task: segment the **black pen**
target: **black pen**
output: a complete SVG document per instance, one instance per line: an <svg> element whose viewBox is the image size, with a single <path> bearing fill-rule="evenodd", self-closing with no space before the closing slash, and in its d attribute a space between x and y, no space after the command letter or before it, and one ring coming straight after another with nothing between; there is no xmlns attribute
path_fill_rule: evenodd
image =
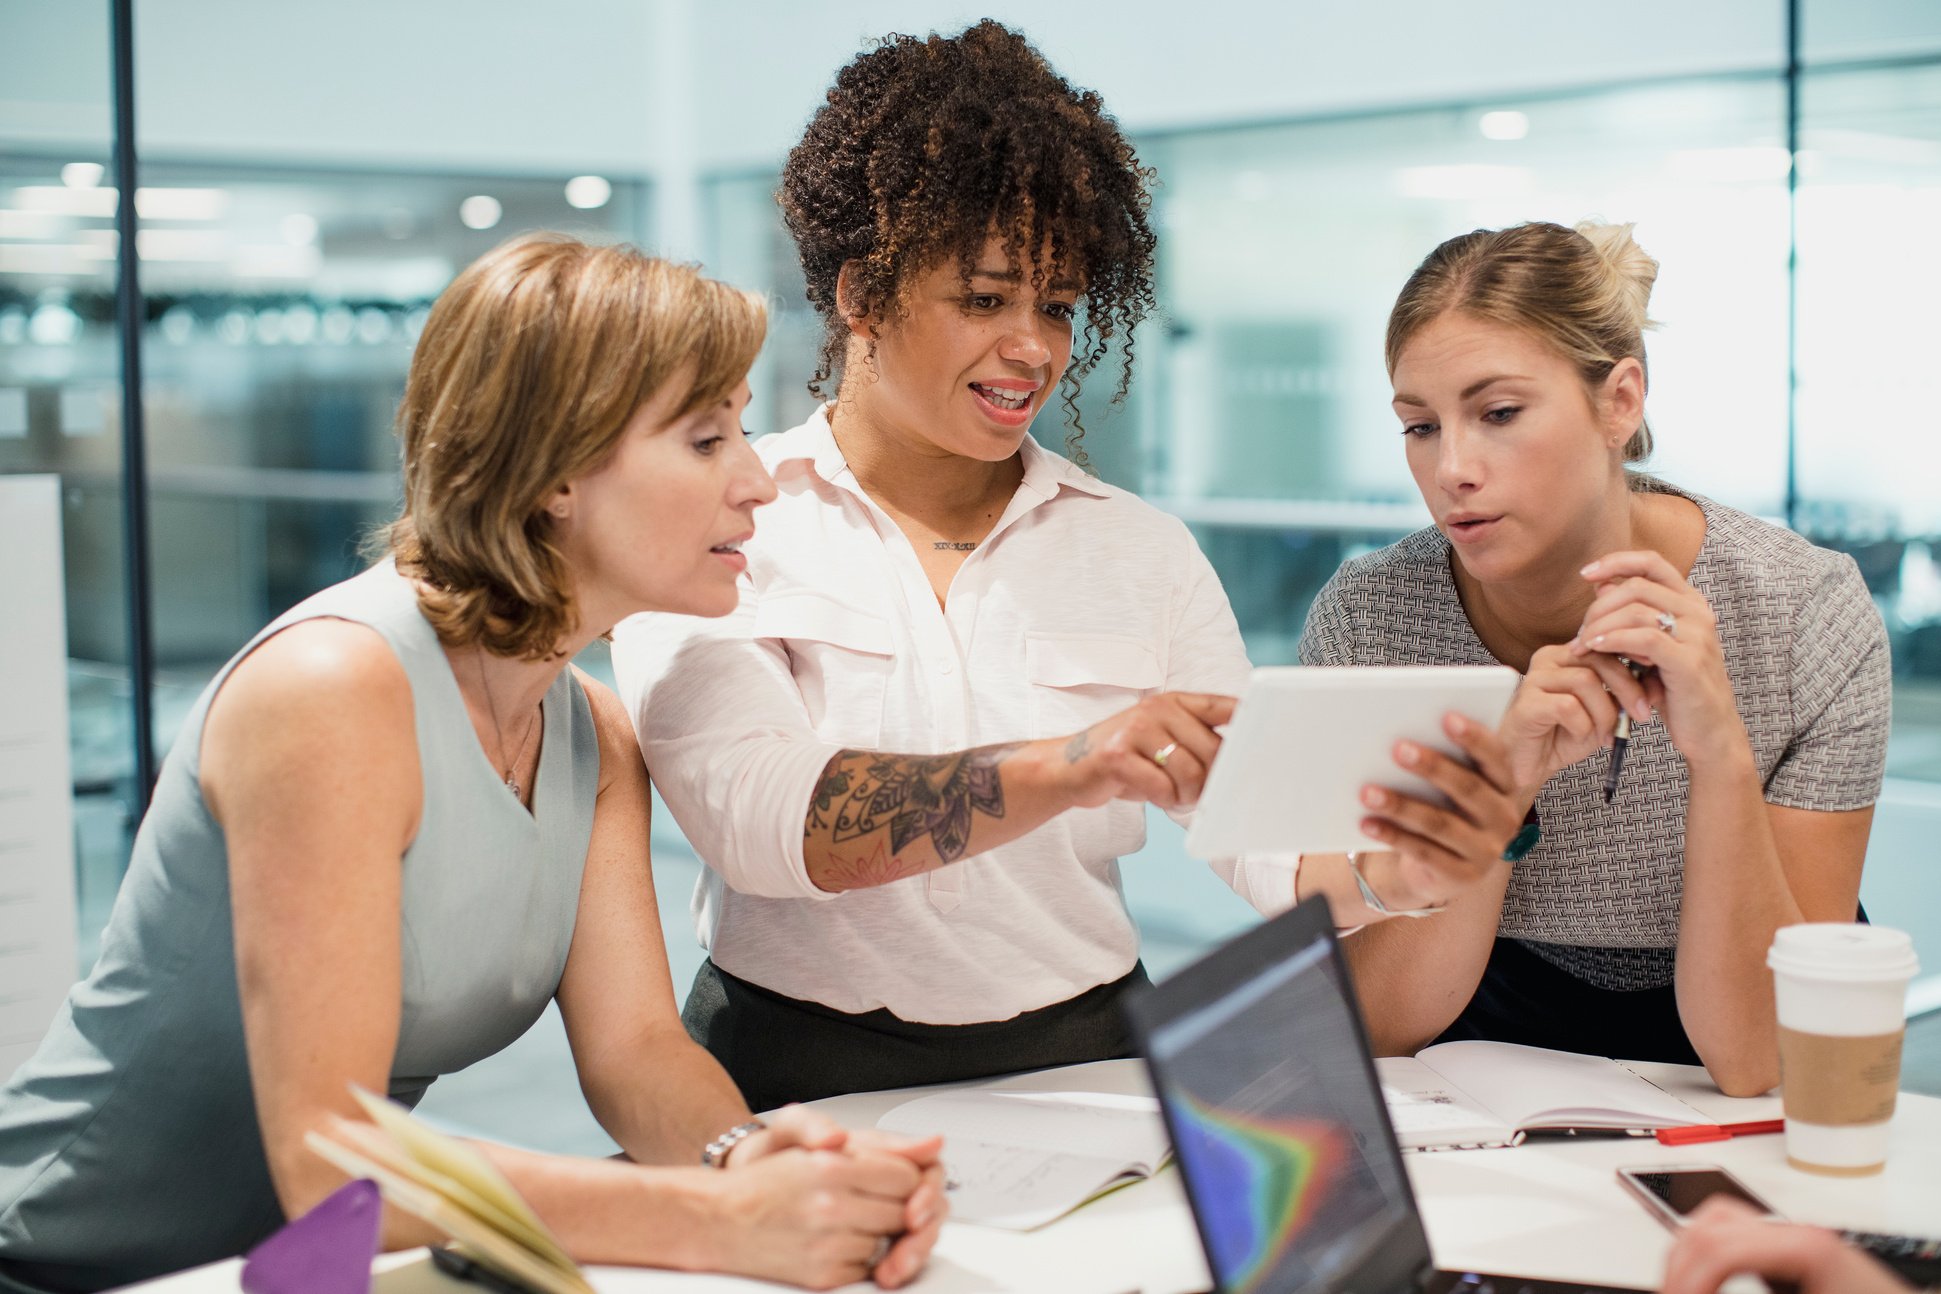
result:
<svg viewBox="0 0 1941 1294"><path fill-rule="evenodd" d="M1607 804L1613 802L1631 734L1631 716L1628 708L1621 704L1609 756L1606 777L1603 789L1604 799ZM1622 661L1636 679L1642 680L1645 670L1629 660Z"/></svg>

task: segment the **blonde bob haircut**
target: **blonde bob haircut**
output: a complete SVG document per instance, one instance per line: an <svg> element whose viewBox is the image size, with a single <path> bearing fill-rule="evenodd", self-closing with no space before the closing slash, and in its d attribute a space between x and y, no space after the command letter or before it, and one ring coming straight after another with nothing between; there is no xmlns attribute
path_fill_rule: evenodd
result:
<svg viewBox="0 0 1941 1294"><path fill-rule="evenodd" d="M479 645L501 656L545 658L574 627L573 575L554 540L547 505L560 487L603 464L639 406L673 383L685 391L670 421L726 399L745 377L763 341L767 314L762 298L626 246L594 246L564 235L544 233L513 238L469 265L437 299L417 343L396 422L404 462L402 514L380 536L401 572L419 581L421 610L448 646Z"/></svg>
<svg viewBox="0 0 1941 1294"><path fill-rule="evenodd" d="M1526 331L1571 361L1588 389L1596 389L1623 358L1646 364L1643 331L1654 326L1646 311L1659 266L1632 238L1632 225L1584 221L1573 229L1546 222L1527 223L1499 230L1478 230L1445 241L1427 256L1404 285L1389 318L1384 352L1391 377L1404 348L1425 326L1451 311ZM1653 437L1643 419L1622 450L1625 463L1640 462L1650 455Z"/></svg>

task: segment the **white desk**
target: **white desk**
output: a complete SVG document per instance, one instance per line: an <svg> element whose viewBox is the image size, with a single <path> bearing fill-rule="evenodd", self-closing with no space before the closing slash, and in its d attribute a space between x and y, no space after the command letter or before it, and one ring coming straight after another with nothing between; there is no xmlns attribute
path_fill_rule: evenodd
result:
<svg viewBox="0 0 1941 1294"><path fill-rule="evenodd" d="M1656 1286L1670 1237L1618 1184L1613 1172L1619 1164L1722 1163L1790 1218L1831 1226L1921 1235L1941 1231L1941 1099L1903 1094L1900 1099L1893 1156L1884 1174L1855 1180L1810 1176L1785 1165L1782 1137L1768 1135L1680 1148L1665 1147L1645 1138L1530 1143L1514 1149L1455 1151L1405 1156L1438 1264L1536 1277ZM1023 1234L957 1224L947 1225L926 1274L910 1288L925 1294L996 1294L1004 1290L1066 1294L1177 1294L1208 1289L1209 1281L1175 1170L1158 1177L1106 1197L1035 1233ZM588 1273L600 1294L736 1294L785 1288L755 1281L598 1267ZM1693 1066L1641 1065L1639 1070L1720 1122L1778 1117L1778 1098L1726 1099ZM1020 1089L1146 1092L1139 1062L1116 1061L1017 1076L1003 1083ZM446 1280L417 1257L401 1255L384 1259L378 1294L450 1294L478 1288ZM141 1286L145 1294L234 1294L240 1263L230 1261ZM850 1126L869 1126L908 1091L837 1097L817 1105Z"/></svg>

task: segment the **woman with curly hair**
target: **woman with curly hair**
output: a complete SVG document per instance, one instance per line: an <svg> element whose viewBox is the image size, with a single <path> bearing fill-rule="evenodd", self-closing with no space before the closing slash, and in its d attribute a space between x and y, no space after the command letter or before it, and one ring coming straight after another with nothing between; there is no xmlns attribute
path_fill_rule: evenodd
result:
<svg viewBox="0 0 1941 1294"><path fill-rule="evenodd" d="M1192 805L1249 665L1218 579L1183 525L1039 445L1027 432L1059 389L1067 407L1117 339L1130 363L1133 331L1153 306L1148 174L1096 95L1070 87L1020 35L987 21L953 37L890 37L843 68L785 168L779 199L826 333L818 382L840 372L834 400L757 449L777 480L735 612L720 622L643 617L618 633L615 666L657 785L707 866L695 902L707 951L683 1017L757 1107L846 1091L929 1083L1131 1054L1117 1001L1144 977L1116 861L1144 844L1144 804ZM1245 894L1248 868L1226 869Z"/></svg>
<svg viewBox="0 0 1941 1294"><path fill-rule="evenodd" d="M92 975L74 989L39 1050L0 1091L0 1291L91 1291L238 1254L339 1187L343 1176L305 1147L306 1132L357 1114L351 1083L414 1105L435 1080L505 1048L557 1000L590 1107L631 1163L483 1148L580 1261L724 1270L827 1288L872 1274L888 1287L916 1274L945 1212L936 1142L898 1144L797 1109L755 1128L734 1085L677 1023L648 864L648 784L626 714L610 693L566 663L624 616L649 608L707 617L735 607L739 544L775 488L738 429L765 320L758 298L631 250L539 235L509 242L473 264L440 296L416 345L400 413L405 503L382 563L301 603L255 636L204 691L166 761ZM436 1239L412 1218L386 1211L384 1243L401 1248Z"/></svg>

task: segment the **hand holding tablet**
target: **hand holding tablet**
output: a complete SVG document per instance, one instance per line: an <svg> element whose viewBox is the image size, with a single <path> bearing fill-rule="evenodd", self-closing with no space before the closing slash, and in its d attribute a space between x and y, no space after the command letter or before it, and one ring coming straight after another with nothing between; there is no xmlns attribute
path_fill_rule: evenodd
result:
<svg viewBox="0 0 1941 1294"><path fill-rule="evenodd" d="M1372 816L1398 823L1405 830L1434 829L1433 814L1407 810L1409 799L1430 806L1448 805L1448 796L1418 773L1439 760L1471 762L1445 729L1444 716L1454 711L1485 729L1496 726L1517 686L1518 674L1506 667L1437 667L1275 668L1256 669L1227 730L1187 840L1188 851L1205 858L1360 851L1398 843L1368 835L1362 825ZM1403 741L1421 749L1423 766L1414 772L1397 764L1395 751ZM1361 792L1369 784L1389 791L1391 799L1372 813ZM1501 769L1488 782L1503 793Z"/></svg>

